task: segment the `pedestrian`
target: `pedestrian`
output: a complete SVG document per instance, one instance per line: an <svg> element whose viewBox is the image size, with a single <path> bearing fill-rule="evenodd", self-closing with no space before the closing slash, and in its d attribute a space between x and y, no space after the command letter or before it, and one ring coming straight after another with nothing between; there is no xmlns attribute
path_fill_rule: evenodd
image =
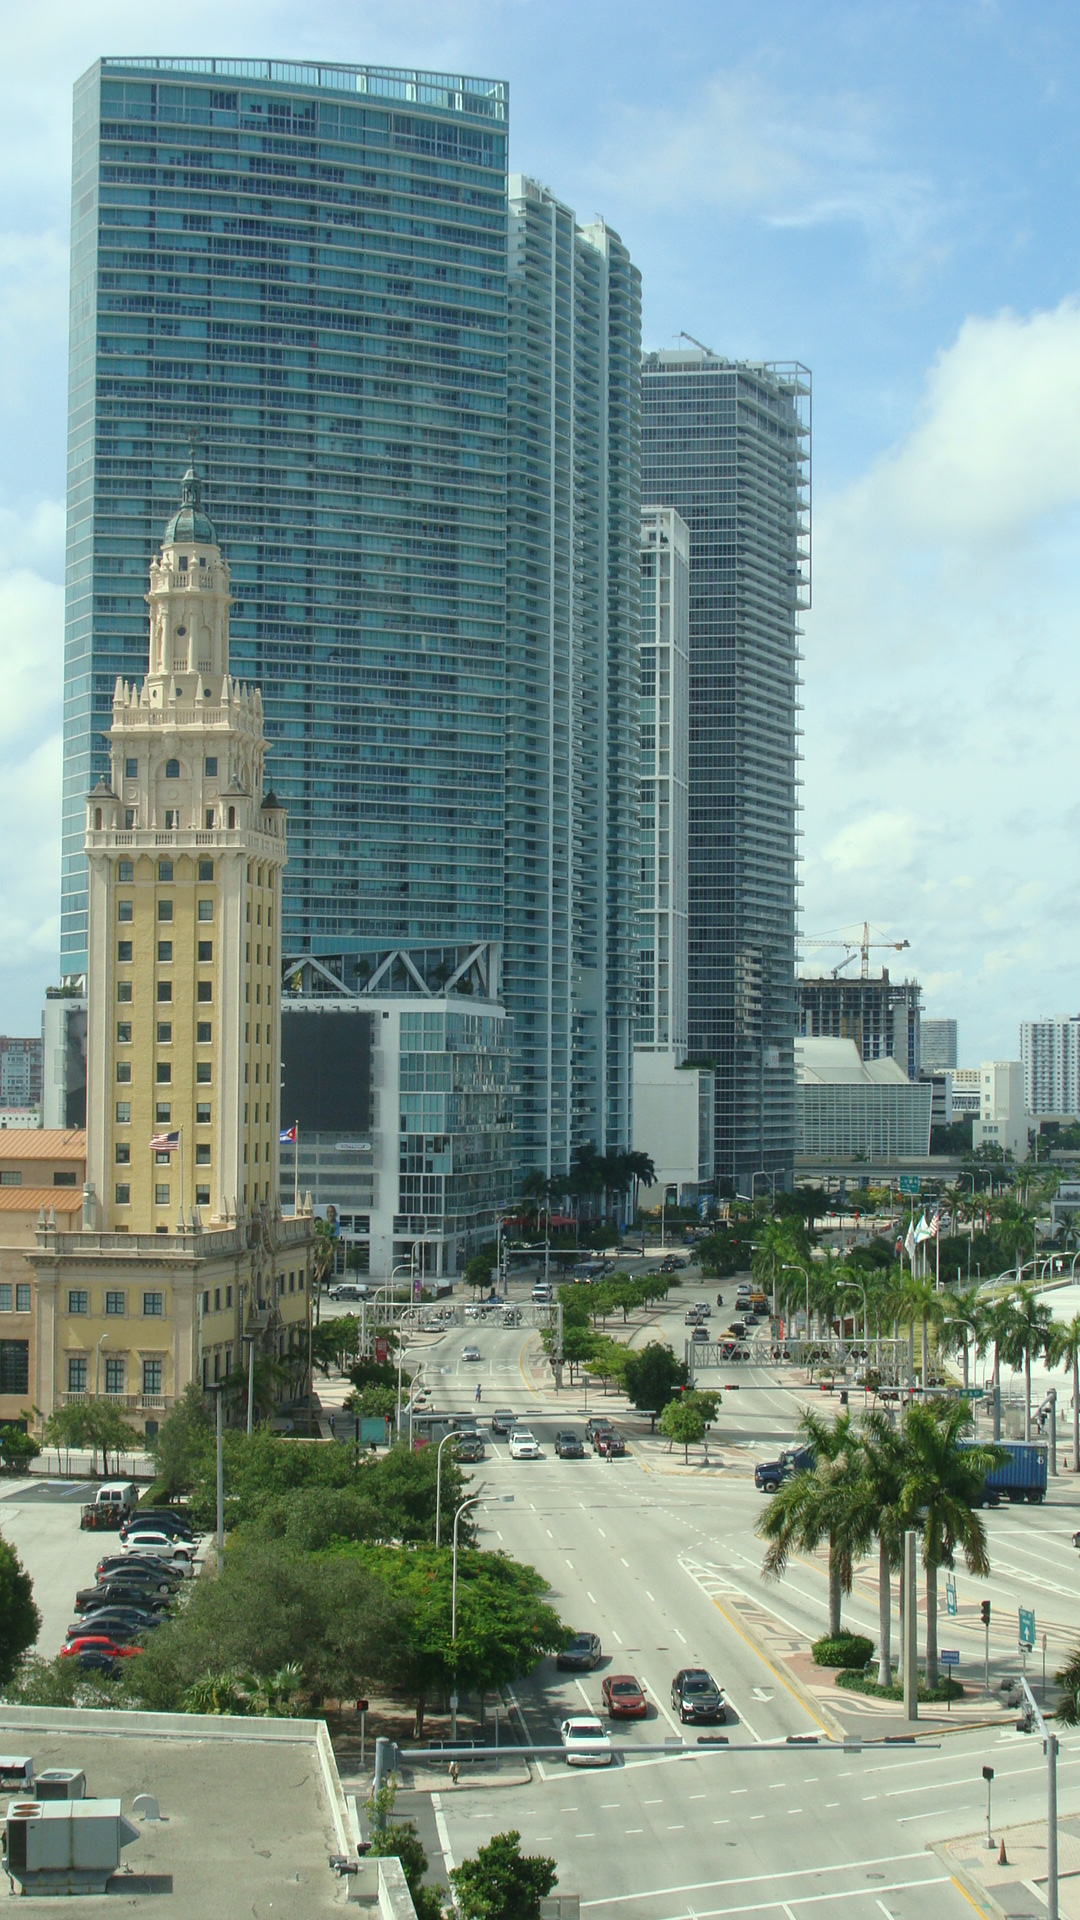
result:
<svg viewBox="0 0 1080 1920"><path fill-rule="evenodd" d="M455 1788L458 1783L459 1775L459 1767L456 1760L452 1760L449 1765L448 1772L451 1783Z"/></svg>
<svg viewBox="0 0 1080 1920"><path fill-rule="evenodd" d="M482 1399L482 1392L481 1385L478 1383L475 1390L474 1399L476 1403L480 1403Z"/></svg>

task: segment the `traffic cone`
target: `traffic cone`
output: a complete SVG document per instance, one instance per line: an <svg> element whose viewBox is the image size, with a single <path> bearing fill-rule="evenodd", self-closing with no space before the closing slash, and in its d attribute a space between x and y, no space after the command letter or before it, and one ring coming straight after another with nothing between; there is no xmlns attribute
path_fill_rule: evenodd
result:
<svg viewBox="0 0 1080 1920"><path fill-rule="evenodd" d="M1011 1865L1007 1857L1004 1837L1002 1837L999 1848L998 1863L999 1867L1005 1867Z"/></svg>

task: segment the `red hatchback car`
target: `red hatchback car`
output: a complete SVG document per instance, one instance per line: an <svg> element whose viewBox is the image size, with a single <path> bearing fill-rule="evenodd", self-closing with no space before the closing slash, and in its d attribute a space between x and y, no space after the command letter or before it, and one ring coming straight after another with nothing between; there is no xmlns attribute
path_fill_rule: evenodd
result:
<svg viewBox="0 0 1080 1920"><path fill-rule="evenodd" d="M96 1653L112 1659L120 1659L139 1655L144 1650L139 1645L119 1645L109 1638L101 1635L80 1635L69 1638L59 1650L60 1657L79 1655L83 1653Z"/></svg>
<svg viewBox="0 0 1080 1920"><path fill-rule="evenodd" d="M647 1717L647 1704L642 1688L633 1676L626 1674L618 1674L605 1677L602 1683L602 1701L611 1718L630 1719Z"/></svg>

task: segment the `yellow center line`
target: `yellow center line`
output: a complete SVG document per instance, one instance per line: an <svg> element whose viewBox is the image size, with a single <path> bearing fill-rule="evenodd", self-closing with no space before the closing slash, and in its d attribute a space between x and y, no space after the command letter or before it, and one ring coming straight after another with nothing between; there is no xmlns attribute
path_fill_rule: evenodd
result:
<svg viewBox="0 0 1080 1920"><path fill-rule="evenodd" d="M983 1920L987 1920L989 1911L975 1901L955 1875L951 1875L950 1878L952 1883L962 1895L975 1912L983 1916Z"/></svg>
<svg viewBox="0 0 1080 1920"><path fill-rule="evenodd" d="M535 1397L540 1398L539 1391L530 1381L525 1370L525 1354L534 1336L530 1335L523 1344L519 1357L519 1366L525 1386Z"/></svg>
<svg viewBox="0 0 1080 1920"><path fill-rule="evenodd" d="M835 1737L829 1728L808 1705L796 1688L777 1670L716 1598L712 1596L713 1604L733 1629L779 1683L787 1689L792 1696L831 1740Z"/></svg>

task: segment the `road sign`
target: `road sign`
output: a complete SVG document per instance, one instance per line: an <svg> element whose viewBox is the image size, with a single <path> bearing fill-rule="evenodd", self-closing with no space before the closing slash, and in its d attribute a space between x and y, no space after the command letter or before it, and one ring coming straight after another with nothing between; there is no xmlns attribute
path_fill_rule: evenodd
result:
<svg viewBox="0 0 1080 1920"><path fill-rule="evenodd" d="M920 1181L919 1176L907 1175L900 1175L899 1180L899 1191L904 1195L918 1196L920 1189Z"/></svg>
<svg viewBox="0 0 1080 1920"><path fill-rule="evenodd" d="M946 1580L946 1600L947 1612L949 1616L955 1616L957 1612L957 1594L955 1582L952 1578Z"/></svg>
<svg viewBox="0 0 1080 1920"><path fill-rule="evenodd" d="M939 1660L941 1664L947 1667L954 1667L960 1665L960 1656L958 1650L942 1650L939 1654Z"/></svg>
<svg viewBox="0 0 1080 1920"><path fill-rule="evenodd" d="M1019 1608L1019 1642L1021 1647L1032 1649L1035 1643L1035 1611Z"/></svg>

